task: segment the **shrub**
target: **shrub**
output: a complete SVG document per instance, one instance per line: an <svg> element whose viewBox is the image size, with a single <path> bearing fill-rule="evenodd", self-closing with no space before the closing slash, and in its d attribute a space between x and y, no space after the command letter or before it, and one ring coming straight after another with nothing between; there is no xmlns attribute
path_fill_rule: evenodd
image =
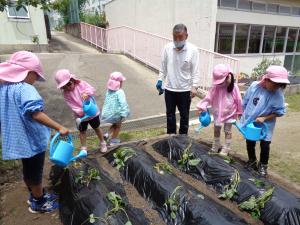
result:
<svg viewBox="0 0 300 225"><path fill-rule="evenodd" d="M278 59L274 59L270 60L268 59L264 59L252 70L252 74L251 74L253 78L258 79L263 75L265 74L267 68L271 65L281 65L281 61Z"/></svg>

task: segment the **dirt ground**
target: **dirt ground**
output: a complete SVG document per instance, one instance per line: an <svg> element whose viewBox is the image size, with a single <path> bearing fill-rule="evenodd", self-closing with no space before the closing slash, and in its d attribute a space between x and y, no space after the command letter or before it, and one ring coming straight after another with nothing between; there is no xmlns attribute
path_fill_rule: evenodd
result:
<svg viewBox="0 0 300 225"><path fill-rule="evenodd" d="M300 118L300 112L288 112L286 116L278 120L274 135L274 138L271 146L270 167L270 175L283 186L288 189L290 188L293 192L299 196L300 172L300 154L299 150L300 142L299 136ZM32 214L28 212L28 207L26 201L28 196L26 188L22 181L18 181L1 186L0 187L0 225L61 225L59 218L58 211L51 214ZM161 224L157 212L151 209L144 199L140 197L141 198L133 199L129 198L129 201L137 206L147 212L147 215L154 224ZM246 157L245 142L240 134L233 128L233 148L232 153ZM202 140L208 143L212 140L212 127L201 130L200 134L194 134L191 127L190 135L199 140ZM201 189L202 193L204 189L206 195L213 196L212 192L210 190L206 190L200 182L190 178L186 175L182 174L177 174L185 180L189 178L189 182ZM125 189L129 196L137 196L136 190L129 184L125 182ZM45 171L44 183L47 184L47 176L48 176L51 163L47 160ZM161 156L155 155L152 150L151 152L158 160L163 160ZM253 223L248 216L248 222ZM231 202L224 202L230 206ZM281 177L287 178L283 180ZM232 205L233 209L236 207Z"/></svg>

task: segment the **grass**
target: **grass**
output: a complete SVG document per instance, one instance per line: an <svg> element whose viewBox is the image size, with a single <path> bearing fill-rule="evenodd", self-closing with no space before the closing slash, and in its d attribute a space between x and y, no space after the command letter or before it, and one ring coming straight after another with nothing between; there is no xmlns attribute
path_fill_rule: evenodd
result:
<svg viewBox="0 0 300 225"><path fill-rule="evenodd" d="M119 139L120 137L121 142L126 142L135 140L139 140L144 138L148 138L158 136L164 134L165 134L165 132L164 128L153 128L151 129L134 131L130 131L126 132L124 131L120 132ZM94 149L99 148L99 141L97 137L93 136L87 138L87 148L90 149ZM79 139L75 139L74 142L75 148L78 149L80 148L80 143Z"/></svg>
<svg viewBox="0 0 300 225"><path fill-rule="evenodd" d="M285 98L286 102L290 105L288 105L288 109L295 112L300 112L300 94L296 94L294 95L288 96Z"/></svg>

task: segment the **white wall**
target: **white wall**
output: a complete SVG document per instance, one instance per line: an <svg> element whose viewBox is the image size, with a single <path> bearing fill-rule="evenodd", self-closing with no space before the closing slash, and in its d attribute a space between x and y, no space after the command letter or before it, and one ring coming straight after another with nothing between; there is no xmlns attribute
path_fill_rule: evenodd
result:
<svg viewBox="0 0 300 225"><path fill-rule="evenodd" d="M172 38L172 29L175 24L179 23L183 23L187 26L189 35L189 41L202 48L213 50L214 46L214 40L216 24L217 0L151 0L153 1L145 0L113 0L113 1L105 5L105 10L108 21L111 28L113 27L125 25L152 33L158 34L168 38Z"/></svg>
<svg viewBox="0 0 300 225"><path fill-rule="evenodd" d="M40 44L48 44L47 38L43 11L39 8L29 7L29 11L30 19L28 20L23 20L9 19L7 16L6 11L0 13L0 45L20 45L33 44L32 39L32 35L38 35Z"/></svg>
<svg viewBox="0 0 300 225"><path fill-rule="evenodd" d="M255 68L262 60L266 58L271 60L274 59L278 59L282 62L282 66L284 62L284 54L278 54L274 55L263 55L265 56L259 55L252 56L250 55L239 55L241 56L236 55L232 56L240 60L240 72L247 73L245 74L251 75L253 68Z"/></svg>

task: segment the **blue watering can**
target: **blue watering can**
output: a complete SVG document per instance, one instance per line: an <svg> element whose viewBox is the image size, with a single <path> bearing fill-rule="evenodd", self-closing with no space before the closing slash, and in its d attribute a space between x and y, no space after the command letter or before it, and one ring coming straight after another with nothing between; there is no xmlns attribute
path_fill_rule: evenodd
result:
<svg viewBox="0 0 300 225"><path fill-rule="evenodd" d="M199 116L199 118L200 124L198 128L195 128L195 132L199 132L200 130L201 129L205 127L209 126L210 122L211 124L211 120L210 113L207 111L203 111Z"/></svg>
<svg viewBox="0 0 300 225"><path fill-rule="evenodd" d="M91 96L89 99L83 101L83 110L85 114L85 116L81 118L80 117L80 121L82 121L90 117L92 117L96 115L98 111L98 108L95 100L94 97Z"/></svg>
<svg viewBox="0 0 300 225"><path fill-rule="evenodd" d="M57 138L61 135L58 132L52 139L50 145L50 160L55 164L62 167L66 167L69 163L76 160L76 159L83 158L87 156L87 151L85 150L81 150L77 156L73 157L74 146L73 145L72 141L72 137L69 133L68 137L68 141L61 140L57 141L56 142Z"/></svg>
<svg viewBox="0 0 300 225"><path fill-rule="evenodd" d="M244 127L239 126L236 122L236 121L233 123L243 135L245 139L253 141L256 141L263 140L266 136L268 132L268 128L266 124L267 123L258 123L254 121L248 124Z"/></svg>

